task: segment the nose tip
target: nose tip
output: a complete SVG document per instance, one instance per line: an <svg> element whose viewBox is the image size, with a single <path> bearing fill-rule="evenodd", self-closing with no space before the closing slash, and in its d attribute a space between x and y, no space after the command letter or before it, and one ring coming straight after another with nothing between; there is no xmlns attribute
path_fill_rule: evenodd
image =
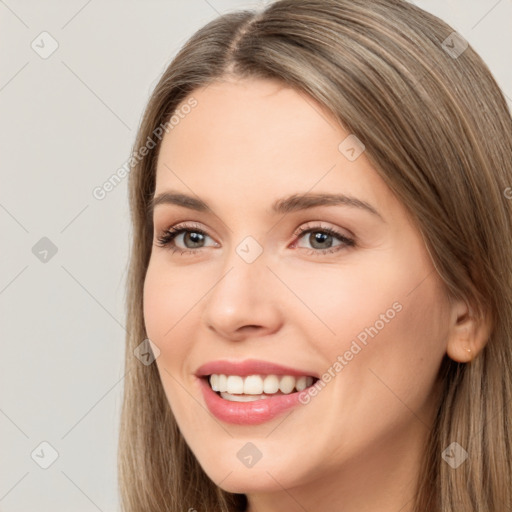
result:
<svg viewBox="0 0 512 512"><path fill-rule="evenodd" d="M270 322L267 318L266 325L264 324L265 320L263 320L261 325L252 324L244 325L243 320L235 316L229 319L218 317L209 322L208 328L218 336L233 341L241 341L248 338L257 336L261 337L269 334L275 330L269 324Z"/></svg>

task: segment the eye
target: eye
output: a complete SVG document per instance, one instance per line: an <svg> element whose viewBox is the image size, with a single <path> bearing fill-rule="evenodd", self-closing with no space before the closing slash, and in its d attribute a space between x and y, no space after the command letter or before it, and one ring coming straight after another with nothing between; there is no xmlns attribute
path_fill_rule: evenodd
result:
<svg viewBox="0 0 512 512"><path fill-rule="evenodd" d="M195 225L179 225L166 229L157 239L157 246L169 248L172 252L181 251L181 254L199 252L195 249L200 249L204 247L203 243L206 237L210 238L204 231ZM177 247L176 244L176 239L180 239L185 244L185 248ZM189 248L186 244L190 244Z"/></svg>
<svg viewBox="0 0 512 512"><path fill-rule="evenodd" d="M299 239L304 238L312 246L312 250L306 247L300 246L298 247L308 249L308 254L315 255L322 255L330 253L334 253L349 247L354 247L356 242L352 239L332 228L319 226L307 226L299 228L295 234ZM337 245L334 244L335 239L341 242Z"/></svg>
<svg viewBox="0 0 512 512"><path fill-rule="evenodd" d="M315 226L307 226L299 228L293 235L300 239L303 238L311 244L312 248L305 247L296 243L292 246L304 249L310 254L317 256L337 252L346 248L355 246L355 241L334 229L329 227ZM180 251L180 255L187 254L200 253L199 249L209 247L204 245L205 239L211 237L197 225L189 225L181 224L167 229L158 237L156 246L168 248L173 253ZM176 245L179 240L186 247L180 247ZM216 242L212 246L219 246ZM333 244L337 240L339 244Z"/></svg>

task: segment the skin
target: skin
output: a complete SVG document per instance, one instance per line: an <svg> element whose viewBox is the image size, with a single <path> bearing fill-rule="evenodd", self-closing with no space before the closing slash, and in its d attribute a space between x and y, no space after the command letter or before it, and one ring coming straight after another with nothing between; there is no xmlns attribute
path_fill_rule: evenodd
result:
<svg viewBox="0 0 512 512"><path fill-rule="evenodd" d="M405 209L374 170L364 152L352 162L337 147L349 135L324 108L308 96L272 80L227 78L193 92L199 104L164 137L158 159L155 196L169 190L199 197L209 205L211 211L199 212L171 204L156 205L153 216L155 238L144 287L144 312L147 335L161 350L156 362L166 394L182 434L207 475L226 491L247 493L250 512L294 511L393 512L410 510L415 482L437 400L437 372L445 354L462 362L479 351L486 335L473 321L464 302L450 301L426 249L423 239ZM402 308L307 405L301 405L260 426L236 426L219 421L207 410L194 373L200 365L216 359L261 359L323 374L366 328L374 325L397 301ZM335 191L369 202L383 218L352 206L321 206L284 215L270 213L271 202L292 194ZM195 223L208 234L201 243L182 234L173 241L177 247L196 252L184 254L157 245L157 238L170 227L182 222ZM300 226L331 228L356 241L352 248L333 237L317 246L313 234L293 236ZM247 264L235 250L247 235L257 240L264 252L253 262ZM251 468L246 468L236 454L249 441L256 445L263 457ZM337 252L321 254L330 242Z"/></svg>

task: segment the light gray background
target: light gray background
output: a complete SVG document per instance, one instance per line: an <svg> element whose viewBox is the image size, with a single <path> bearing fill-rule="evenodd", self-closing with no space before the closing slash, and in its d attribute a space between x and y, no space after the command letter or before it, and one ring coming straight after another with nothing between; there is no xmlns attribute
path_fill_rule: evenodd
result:
<svg viewBox="0 0 512 512"><path fill-rule="evenodd" d="M233 9L258 7L266 3L229 0L135 1L42 1L0 0L0 170L0 226L1 230L0 305L1 318L0 397L0 512L118 511L116 460L118 425L123 381L124 334L124 289L130 234L126 179L101 202L93 197L92 190L108 179L128 158L142 112L153 86L176 52L194 31L219 14ZM414 3L448 21L484 58L512 105L512 0L418 1ZM49 58L43 59L30 46L43 30L49 32L60 46ZM31 250L42 237L48 237L59 251L42 263ZM37 447L46 440L60 455L48 469L42 469L31 457L39 461L50 460L50 449Z"/></svg>

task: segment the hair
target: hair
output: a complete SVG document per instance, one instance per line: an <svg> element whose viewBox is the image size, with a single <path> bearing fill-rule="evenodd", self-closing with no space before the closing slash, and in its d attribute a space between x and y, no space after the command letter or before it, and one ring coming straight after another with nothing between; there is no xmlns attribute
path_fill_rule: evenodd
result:
<svg viewBox="0 0 512 512"><path fill-rule="evenodd" d="M218 17L197 31L172 60L154 89L142 119L133 148L140 149L196 89L229 77L275 79L306 94L327 108L342 127L365 143L365 154L384 181L411 214L450 298L464 300L478 322L488 318L492 326L485 346L471 362L464 364L445 356L439 369L440 399L424 454L414 502L414 512L503 511L512 508L512 344L512 199L508 199L512 178L512 119L507 103L488 67L470 45L457 57L447 51L446 39L455 31L440 19L403 0L279 0L260 11L234 11ZM124 397L121 416L118 457L119 487L124 512L200 510L230 512L245 510L247 496L226 492L210 480L182 437L172 413L155 364L144 366L133 356L135 349L146 337L143 314L143 285L152 247L153 225L147 209L155 189L156 164L161 141L133 167L129 177L129 195L133 233L126 297L127 321ZM442 452L455 441L469 453L468 459L455 470L442 459Z"/></svg>

